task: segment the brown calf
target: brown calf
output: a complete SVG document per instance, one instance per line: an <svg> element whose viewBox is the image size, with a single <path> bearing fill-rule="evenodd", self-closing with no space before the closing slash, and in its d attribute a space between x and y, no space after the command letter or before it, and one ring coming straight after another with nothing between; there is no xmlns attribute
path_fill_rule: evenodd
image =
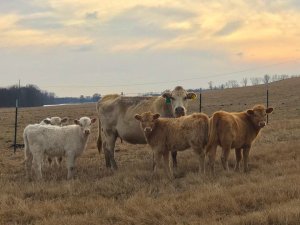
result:
<svg viewBox="0 0 300 225"><path fill-rule="evenodd" d="M176 118L159 118L160 114L154 114L150 112L145 112L140 115L136 113L135 118L140 121L141 128L144 132L145 137L148 143L151 147L153 151L155 160L154 173L157 169L157 166L160 162L163 155L164 160L164 169L171 179L173 178L173 172L169 164L169 151L180 151L185 150L191 147L199 157L199 171L204 172L204 167L205 153L204 149L208 140L208 127L209 119L207 115L201 113L197 113L187 116Z"/></svg>
<svg viewBox="0 0 300 225"><path fill-rule="evenodd" d="M248 172L248 159L249 153L252 143L262 128L266 125L266 121L267 115L273 111L273 108L266 108L262 105L255 105L253 109L249 109L244 112L231 113L223 111L219 111L214 113L210 119L210 124L209 140L207 146L207 152L209 156L209 163L211 167L212 172L214 172L214 164L216 153L216 149L218 145L222 147L222 154L221 158L222 164L225 170L228 170L228 162L227 162L230 150L234 147L236 155L236 161L235 170L239 172L240 166L240 162L242 157L241 152L243 148L244 172Z"/></svg>

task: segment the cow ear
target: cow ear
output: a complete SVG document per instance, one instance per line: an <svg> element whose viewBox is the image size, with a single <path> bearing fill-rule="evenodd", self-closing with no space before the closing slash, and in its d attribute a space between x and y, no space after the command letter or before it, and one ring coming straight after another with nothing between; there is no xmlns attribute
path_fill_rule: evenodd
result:
<svg viewBox="0 0 300 225"><path fill-rule="evenodd" d="M162 97L166 99L170 99L172 96L170 92L166 92L164 93L163 93Z"/></svg>
<svg viewBox="0 0 300 225"><path fill-rule="evenodd" d="M61 123L65 123L68 122L69 118L68 117L64 117L61 121Z"/></svg>
<svg viewBox="0 0 300 225"><path fill-rule="evenodd" d="M91 124L95 123L97 119L98 118L92 118L91 120Z"/></svg>
<svg viewBox="0 0 300 225"><path fill-rule="evenodd" d="M187 99L196 99L197 97L197 95L193 92L189 92L187 95Z"/></svg>
<svg viewBox="0 0 300 225"><path fill-rule="evenodd" d="M135 119L141 121L141 117L142 119L141 115L137 114L134 116Z"/></svg>
<svg viewBox="0 0 300 225"><path fill-rule="evenodd" d="M50 124L52 122L48 119L45 119L42 121L46 124Z"/></svg>
<svg viewBox="0 0 300 225"><path fill-rule="evenodd" d="M252 109L248 109L247 112L248 115L254 115L254 110Z"/></svg>
<svg viewBox="0 0 300 225"><path fill-rule="evenodd" d="M74 122L76 125L80 125L80 124L79 120L75 119Z"/></svg>
<svg viewBox="0 0 300 225"><path fill-rule="evenodd" d="M154 114L153 117L154 120L158 119L160 116L160 114Z"/></svg>
<svg viewBox="0 0 300 225"><path fill-rule="evenodd" d="M268 114L273 112L273 108L271 107L266 109L266 113Z"/></svg>

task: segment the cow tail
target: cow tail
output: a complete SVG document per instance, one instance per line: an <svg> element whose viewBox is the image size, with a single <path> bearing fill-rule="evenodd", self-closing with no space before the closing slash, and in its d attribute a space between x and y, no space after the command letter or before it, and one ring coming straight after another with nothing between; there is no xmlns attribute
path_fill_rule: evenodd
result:
<svg viewBox="0 0 300 225"><path fill-rule="evenodd" d="M209 129L208 136L208 142L206 150L207 153L214 144L217 140L218 136L217 138L217 126L218 118L214 113L211 118L209 120L209 127L208 131Z"/></svg>
<svg viewBox="0 0 300 225"><path fill-rule="evenodd" d="M204 141L205 145L205 147L208 143L209 139L209 119L210 118L206 117L205 124L205 143Z"/></svg>
<svg viewBox="0 0 300 225"><path fill-rule="evenodd" d="M98 135L97 144L98 152L101 153L102 148L102 144L101 129L101 121L99 117L98 122Z"/></svg>

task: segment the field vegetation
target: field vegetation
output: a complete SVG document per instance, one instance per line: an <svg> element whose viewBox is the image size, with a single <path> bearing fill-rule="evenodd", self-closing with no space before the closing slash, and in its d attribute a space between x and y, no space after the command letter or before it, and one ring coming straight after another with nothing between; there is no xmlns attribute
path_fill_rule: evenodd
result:
<svg viewBox="0 0 300 225"><path fill-rule="evenodd" d="M141 225L160 224L251 225L300 225L300 82L300 78L293 78L269 84L270 104L276 110L270 115L268 126L263 129L250 152L250 172L246 174L233 172L234 150L230 155L230 172L223 171L219 159L220 153L219 149L215 177L198 174L198 162L192 151L178 152L178 169L172 182L162 173L158 176L152 176L152 152L148 145L133 145L117 142L116 160L120 169L114 173L106 170L103 153L99 154L96 147L97 125L93 127L87 149L77 161L76 179L70 181L66 180L67 171L65 167L49 166L45 165L43 170L44 182L28 182L25 177L23 149L18 149L16 153L9 147L13 141L14 108L0 108L0 225L27 224L45 225L64 224L69 225L96 224L137 224ZM218 90L210 90L202 93L203 111L209 115L217 110L240 111L251 108L255 103L266 103L266 85ZM18 143L23 143L22 132L25 126L30 123L36 123L49 116L68 116L71 120L83 116L96 117L96 104L79 104L81 105L25 108L19 109ZM199 111L199 98L190 103L189 113Z"/></svg>

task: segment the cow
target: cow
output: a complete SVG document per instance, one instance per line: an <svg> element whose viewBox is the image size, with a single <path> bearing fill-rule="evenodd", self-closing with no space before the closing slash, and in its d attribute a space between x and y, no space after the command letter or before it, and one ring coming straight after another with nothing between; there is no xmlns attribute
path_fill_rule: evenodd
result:
<svg viewBox="0 0 300 225"><path fill-rule="evenodd" d="M143 133L137 120L134 119L134 115L140 113L147 111L150 111L154 113L158 113L163 117L178 117L186 115L188 100L196 98L196 94L192 92L188 92L180 86L176 86L174 90L165 92L162 96L154 97L127 97L115 94L113 95L107 95L98 101L97 106L97 112L99 117L98 136L97 143L98 151L104 150L106 165L107 168L118 169L114 156L114 151L116 139L119 137L126 142L134 144L147 144ZM174 167L177 167L176 152L173 152L172 156Z"/></svg>
<svg viewBox="0 0 300 225"><path fill-rule="evenodd" d="M40 123L42 125L46 125L61 126L65 125L68 121L69 119L68 117L64 117L62 120L60 117L54 116L56 117L47 118L43 119ZM62 157L57 158L56 156L56 163L59 167L60 165L61 167ZM53 160L52 159L51 157L47 157L47 162L48 160L49 165L51 165Z"/></svg>
<svg viewBox="0 0 300 225"><path fill-rule="evenodd" d="M242 151L243 149L244 172L249 172L248 159L251 146L253 142L259 133L262 128L266 126L266 122L267 114L271 114L274 108L267 108L263 105L256 105L251 109L249 109L243 112L231 112L219 111L214 113L210 119L210 125L209 140L207 146L207 151L209 158L209 164L211 168L212 173L214 173L214 164L216 153L216 149L218 145L222 147L222 152L221 161L224 169L228 171L228 158L230 150L233 148L235 149L236 159L235 171L240 171L240 162L242 158Z"/></svg>
<svg viewBox="0 0 300 225"><path fill-rule="evenodd" d="M205 169L204 161L205 159L205 151L204 149L208 141L209 120L208 116L202 113L195 113L188 116L184 116L177 118L159 118L161 114L156 114L149 112L145 112L140 115L136 114L134 118L140 122L140 126L143 131L148 144L150 145L153 151L155 160L155 173L163 155L164 161L164 167L165 171L171 179L174 177L173 172L169 165L169 152L174 151L182 151L191 148L198 154L199 162L199 172L204 173Z"/></svg>
<svg viewBox="0 0 300 225"><path fill-rule="evenodd" d="M92 124L96 121L96 118L92 119L88 117L82 117L78 120L74 120L75 125L70 125L61 127L57 126L42 125L38 124L28 125L24 130L23 135L25 147L24 151L25 153L25 157L26 173L29 179L31 176L31 172L32 166L38 180L42 179L42 172L41 172L43 161L45 155L52 157L61 157L65 155L68 172L67 179L71 179L74 175L75 163L76 158L81 155L85 148L90 134L90 128Z"/></svg>
<svg viewBox="0 0 300 225"><path fill-rule="evenodd" d="M41 125L45 125L49 124L50 125L61 126L68 121L68 118L66 117L62 119L59 117L50 117L52 118L47 118L43 119L40 123Z"/></svg>

